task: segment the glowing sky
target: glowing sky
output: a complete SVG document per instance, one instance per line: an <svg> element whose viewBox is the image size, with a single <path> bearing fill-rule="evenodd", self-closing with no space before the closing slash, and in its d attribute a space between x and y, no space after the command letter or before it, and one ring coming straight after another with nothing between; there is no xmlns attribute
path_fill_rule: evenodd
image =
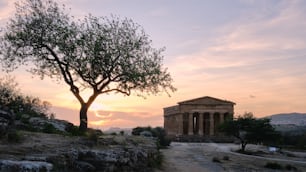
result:
<svg viewBox="0 0 306 172"><path fill-rule="evenodd" d="M170 98L165 94L154 96L149 96L145 99L134 96L127 97L119 94L113 94L100 96L93 105L89 114L90 126L98 128L148 126L163 126L163 107L171 106L181 101L204 96L211 96L236 102L235 110L236 114L241 114L246 111L252 112L258 117L279 113L294 112L306 112L306 1L300 0L220 0L216 1L206 0L105 0L57 0L71 9L71 13L79 19L89 13L95 16L108 16L112 14L130 18L141 25L153 41L153 45L158 48L165 46L164 63L174 78L174 86L179 89ZM50 80L41 80L37 77L33 77L22 69L13 73L17 78L23 92L40 97L51 102L57 118L65 119L78 124L78 112L79 104L69 91L68 87ZM3 27L8 18L14 14L14 0L0 0L0 26Z"/></svg>

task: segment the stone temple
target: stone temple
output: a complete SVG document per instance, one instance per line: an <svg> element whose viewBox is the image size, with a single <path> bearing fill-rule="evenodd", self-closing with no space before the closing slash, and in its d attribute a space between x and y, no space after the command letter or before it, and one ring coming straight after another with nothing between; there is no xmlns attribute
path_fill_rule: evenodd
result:
<svg viewBox="0 0 306 172"><path fill-rule="evenodd" d="M234 108L235 103L230 101L220 99L207 96L202 97L184 101L178 103L178 105L173 106L164 108L164 127L168 136L177 137L185 136L210 137L214 137L219 135L218 130L218 126L226 120L233 120Z"/></svg>

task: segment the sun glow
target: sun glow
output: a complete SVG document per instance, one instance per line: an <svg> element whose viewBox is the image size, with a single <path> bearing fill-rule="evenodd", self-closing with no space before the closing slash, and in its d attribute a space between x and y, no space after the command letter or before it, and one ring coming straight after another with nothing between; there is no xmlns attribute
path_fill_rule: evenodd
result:
<svg viewBox="0 0 306 172"><path fill-rule="evenodd" d="M98 109L93 111L94 113L95 118L99 118L90 122L89 123L89 124L97 126L102 126L108 123L109 123L110 120L113 115L112 113L107 114L103 115L105 114L99 114L99 110ZM98 105L97 107L93 107L96 108L100 108Z"/></svg>
<svg viewBox="0 0 306 172"><path fill-rule="evenodd" d="M107 122L104 120L100 120L98 121L90 121L89 124L96 126L102 126Z"/></svg>
<svg viewBox="0 0 306 172"><path fill-rule="evenodd" d="M99 103L93 102L89 109L89 110L93 111L106 110L106 107L103 105Z"/></svg>

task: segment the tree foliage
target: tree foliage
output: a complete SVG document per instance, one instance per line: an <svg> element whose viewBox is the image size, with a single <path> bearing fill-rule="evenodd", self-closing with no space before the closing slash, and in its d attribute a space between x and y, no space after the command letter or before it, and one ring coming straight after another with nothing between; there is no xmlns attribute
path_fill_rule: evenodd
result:
<svg viewBox="0 0 306 172"><path fill-rule="evenodd" d="M152 42L144 31L141 26L128 19L121 19L115 16L101 18L88 15L83 19L77 20L66 11L65 6L62 7L52 0L27 0L17 4L15 17L10 20L1 39L0 45L2 56L1 61L4 67L8 70L13 70L22 64L31 66L30 70L33 74L38 75L42 78L46 76L53 78L62 79L70 88L70 90L80 103L81 107L80 112L80 129L83 130L87 129L87 110L98 95L112 92L130 95L133 90L139 95L144 92L151 94L156 94L162 91L168 92L176 90L172 85L172 79L166 68L163 67L162 62L163 58L162 53L164 49L158 49L152 48ZM90 89L92 93L89 97L85 96L82 91Z"/></svg>
<svg viewBox="0 0 306 172"><path fill-rule="evenodd" d="M242 151L245 151L245 148L248 143L252 143L256 144L260 143L271 144L276 144L276 142L280 136L278 132L276 132L270 123L270 119L263 118L259 119L254 118L253 114L251 113L246 113L242 116L238 116L238 118L237 119L225 121L220 127L220 130L225 133L229 135L231 135L239 139L241 143L241 147Z"/></svg>

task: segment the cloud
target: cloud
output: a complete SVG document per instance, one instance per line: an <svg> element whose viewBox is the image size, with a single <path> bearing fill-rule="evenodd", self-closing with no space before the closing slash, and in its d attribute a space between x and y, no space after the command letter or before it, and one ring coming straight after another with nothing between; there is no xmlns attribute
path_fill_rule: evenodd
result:
<svg viewBox="0 0 306 172"><path fill-rule="evenodd" d="M151 9L153 10L149 11L149 15L153 17L166 17L164 16L168 15L169 9L168 9L164 7L158 7L160 8Z"/></svg>
<svg viewBox="0 0 306 172"><path fill-rule="evenodd" d="M284 1L273 9L273 14L261 13L256 12L256 14L251 13L241 19L237 19L237 22L233 22L218 29L216 35L219 35L213 40L211 45L202 48L202 51L189 55L185 55L177 57L176 61L173 65L184 71L192 71L203 68L217 68L238 67L258 63L263 63L267 60L275 59L276 60L290 56L305 54L306 42L304 41L306 37L306 21L304 20L306 13L306 9L302 3L302 1Z"/></svg>
<svg viewBox="0 0 306 172"><path fill-rule="evenodd" d="M238 102L237 108L237 112L252 111L256 114L263 115L264 112L269 113L285 111L297 107L295 111L304 110L297 100L302 100L306 98L305 92L306 82L300 78L305 78L306 70L306 41L306 22L304 19L306 15L306 6L304 1L280 1L276 4L268 4L269 8L265 7L261 10L249 11L245 11L245 15L230 22L215 30L215 37L209 40L210 44L204 44L200 51L190 54L176 56L169 65L169 70L173 74L179 90L180 98L194 95L196 96L201 94L225 97L234 101ZM256 94L256 99L250 99L249 95Z"/></svg>
<svg viewBox="0 0 306 172"><path fill-rule="evenodd" d="M13 13L15 9L15 5L14 4L15 2L11 0L1 0L0 3L0 25L4 24Z"/></svg>

